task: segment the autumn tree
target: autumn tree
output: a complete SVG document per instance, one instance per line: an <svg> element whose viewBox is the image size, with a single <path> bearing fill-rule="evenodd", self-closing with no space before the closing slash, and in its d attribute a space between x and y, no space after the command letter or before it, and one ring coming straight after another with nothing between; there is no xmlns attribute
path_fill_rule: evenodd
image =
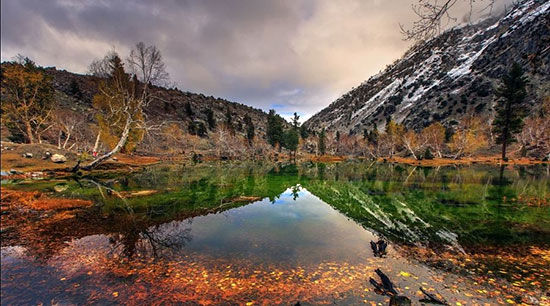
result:
<svg viewBox="0 0 550 306"><path fill-rule="evenodd" d="M444 147L446 134L446 130L444 126L439 122L435 122L430 125L422 130L420 134L420 138L423 143L433 151L436 153L437 157L441 158Z"/></svg>
<svg viewBox="0 0 550 306"><path fill-rule="evenodd" d="M45 73L45 71L28 58L24 58L21 63L15 62L3 63L1 69L2 120L7 127L22 134L27 143L41 142L41 135L54 126L53 118L54 106L52 78Z"/></svg>
<svg viewBox="0 0 550 306"><path fill-rule="evenodd" d="M529 153L535 156L550 159L550 96L545 98L540 110L529 117L525 121L522 130L517 136L518 141L521 146L522 155L525 156Z"/></svg>
<svg viewBox="0 0 550 306"><path fill-rule="evenodd" d="M102 81L99 87L98 92L93 99L93 105L97 112L96 116L101 132L101 138L108 146L111 151L109 157L121 150L125 152L131 152L142 138L144 134L141 128L144 122L143 105L143 100L138 92L138 81L125 72L123 63L118 55L114 55L110 60L111 70L111 76L106 80Z"/></svg>
<svg viewBox="0 0 550 306"><path fill-rule="evenodd" d="M94 107L97 111L97 117L100 128L99 136L110 146L111 151L97 158L84 168L90 170L121 150L130 151L142 140L144 133L156 127L147 124L143 108L149 100L149 85L165 80L167 76L160 52L153 46L147 47L142 43L138 43L131 52L128 61L130 68L134 73L133 77L125 71L124 65L116 52L111 51L101 60L94 61L90 66L90 73L103 78L98 88L98 92L93 100ZM157 124L157 129L163 124Z"/></svg>
<svg viewBox="0 0 550 306"><path fill-rule="evenodd" d="M405 129L403 125L399 124L390 119L386 125L385 133L382 138L386 148L389 156L393 156L401 145L402 143L402 138L405 132Z"/></svg>
<svg viewBox="0 0 550 306"><path fill-rule="evenodd" d="M523 119L526 115L522 104L527 94L526 89L527 79L523 74L523 69L518 63L514 63L509 72L502 77L501 84L496 90L497 103L496 106L496 115L493 124L493 132L497 135L496 140L497 144L502 144L502 159L506 161L506 150L508 145L516 141L515 134L519 133L522 129L523 123Z"/></svg>
<svg viewBox="0 0 550 306"><path fill-rule="evenodd" d="M413 157L413 158L418 159L416 153L420 148L422 148L423 144L414 130L409 130L403 134L402 138L402 142L405 147Z"/></svg>
<svg viewBox="0 0 550 306"><path fill-rule="evenodd" d="M488 145L488 132L489 128L486 118L472 116L469 115L462 118L459 123L454 134L452 136L449 144L448 145L451 153L455 159L463 156L472 156L472 155Z"/></svg>

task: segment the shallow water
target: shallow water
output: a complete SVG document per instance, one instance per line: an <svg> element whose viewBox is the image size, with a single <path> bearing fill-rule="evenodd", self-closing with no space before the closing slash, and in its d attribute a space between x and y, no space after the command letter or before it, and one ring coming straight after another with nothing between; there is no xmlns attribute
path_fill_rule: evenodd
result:
<svg viewBox="0 0 550 306"><path fill-rule="evenodd" d="M367 163L309 164L298 165L230 164L211 164L188 166L164 165L129 174L101 174L85 178L5 182L9 188L44 191L54 196L92 199L97 207L75 211L68 215L33 216L2 232L2 304L109 303L265 303L269 304L318 303L354 304L373 301L387 303L390 298L375 292L368 279L377 277L374 271L378 267L391 278L400 293L417 303L423 296L418 287L437 293L452 304L517 301L525 298L532 302L544 302L549 276L540 265L547 263L550 226L550 210L545 204L549 197L550 181L547 167L505 169L502 178L498 168L481 166L462 168L421 168ZM505 249L509 256L521 257L521 252L531 252L536 263L514 261L513 268L491 260L497 257L483 257L495 249ZM467 254L473 259L471 268L449 257L451 267L429 261L418 252L441 254ZM369 242L384 239L389 242L387 255L382 258L374 256ZM515 281L523 291L506 291ZM484 280L484 275L493 269L496 274Z"/></svg>

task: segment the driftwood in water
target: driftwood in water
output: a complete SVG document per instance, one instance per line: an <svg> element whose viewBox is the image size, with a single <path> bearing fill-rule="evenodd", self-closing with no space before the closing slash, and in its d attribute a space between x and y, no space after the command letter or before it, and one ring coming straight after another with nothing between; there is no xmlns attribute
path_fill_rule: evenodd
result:
<svg viewBox="0 0 550 306"><path fill-rule="evenodd" d="M382 257L386 254L387 242L381 239L377 242L370 241L371 248L375 257Z"/></svg>
<svg viewBox="0 0 550 306"><path fill-rule="evenodd" d="M76 173L80 168L81 160L78 160L77 164L71 169L71 172Z"/></svg>
<svg viewBox="0 0 550 306"><path fill-rule="evenodd" d="M419 301L421 302L434 304L443 305L449 305L447 301L438 299L437 297L429 293L424 289L421 286L420 288L421 292L427 297Z"/></svg>
<svg viewBox="0 0 550 306"><path fill-rule="evenodd" d="M404 296L392 296L389 303L390 306L406 306L411 305L411 301L408 297Z"/></svg>

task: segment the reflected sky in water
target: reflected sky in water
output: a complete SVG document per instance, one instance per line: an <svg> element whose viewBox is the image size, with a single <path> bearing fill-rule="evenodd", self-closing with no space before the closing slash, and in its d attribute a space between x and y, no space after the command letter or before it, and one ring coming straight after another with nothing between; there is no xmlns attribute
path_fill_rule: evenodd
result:
<svg viewBox="0 0 550 306"><path fill-rule="evenodd" d="M547 197L550 184L549 176L539 169L507 170L508 184L494 184L499 170L485 167L460 169L451 168L429 169L360 163L345 163L336 165L273 166L199 166L195 168L154 168L124 176L86 178L80 181L64 180L19 182L10 187L25 190L42 190L55 196L88 198L97 203L97 207L76 212L69 218L22 219L18 225L2 233L2 289L3 304L95 303L102 304L120 303L122 298L133 303L191 301L223 303L256 301L280 304L295 302L355 304L366 300L387 303L388 298L374 293L368 281L378 267L388 274L402 293L418 301L418 286L434 288L451 302L486 301L495 302L492 298L475 291L473 282L420 263L403 254L402 247L423 247L460 253L476 250L480 246L544 246L550 226L547 207L529 205ZM383 258L374 257L369 243L380 238L389 240L388 255ZM144 196L132 196L142 190L159 190ZM60 183L66 187L59 194L54 191ZM257 197L261 199L240 201L238 197Z"/></svg>

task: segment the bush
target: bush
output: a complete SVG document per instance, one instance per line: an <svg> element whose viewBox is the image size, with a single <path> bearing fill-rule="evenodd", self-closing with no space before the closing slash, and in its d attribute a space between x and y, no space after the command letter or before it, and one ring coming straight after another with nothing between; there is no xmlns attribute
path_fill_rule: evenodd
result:
<svg viewBox="0 0 550 306"><path fill-rule="evenodd" d="M434 157L430 149L428 148L426 148L426 150L424 154L423 159L430 160L432 160Z"/></svg>

